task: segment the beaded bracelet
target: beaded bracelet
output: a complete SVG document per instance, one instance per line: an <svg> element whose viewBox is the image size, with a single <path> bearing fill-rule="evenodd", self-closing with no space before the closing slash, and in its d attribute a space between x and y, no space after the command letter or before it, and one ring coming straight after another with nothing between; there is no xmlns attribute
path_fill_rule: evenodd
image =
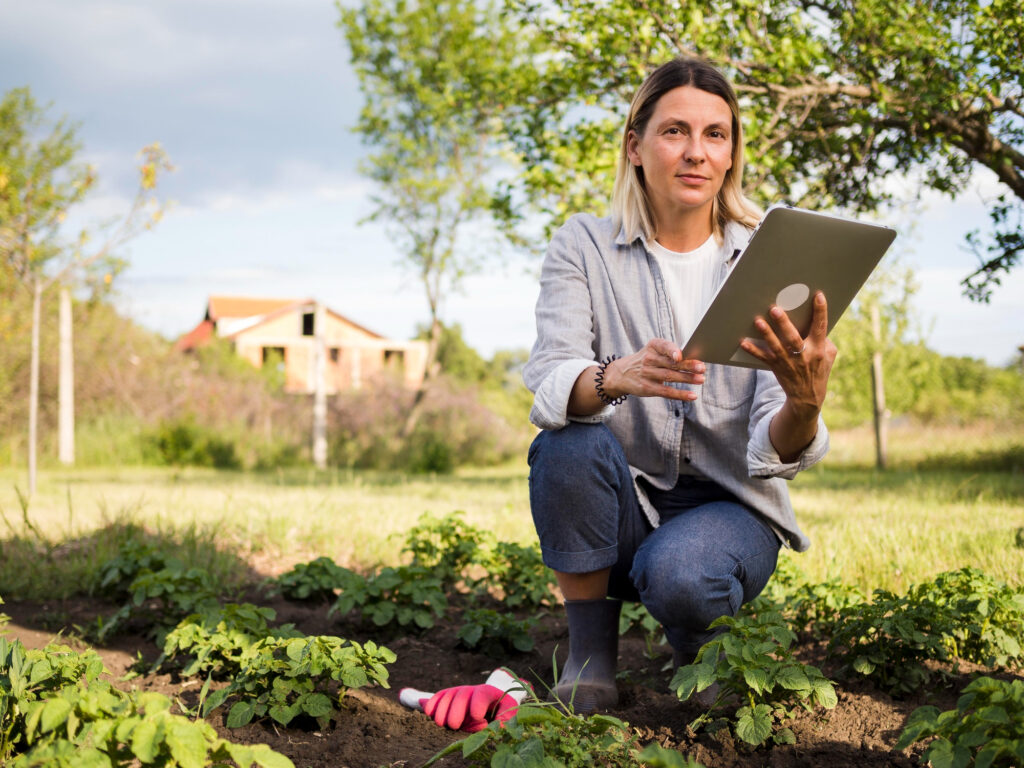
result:
<svg viewBox="0 0 1024 768"><path fill-rule="evenodd" d="M596 393L601 402L607 405L619 405L627 399L626 393L616 398L610 398L605 392L603 387L606 368L614 360L619 359L619 355L610 355L599 363L598 370L595 376L595 387Z"/></svg>

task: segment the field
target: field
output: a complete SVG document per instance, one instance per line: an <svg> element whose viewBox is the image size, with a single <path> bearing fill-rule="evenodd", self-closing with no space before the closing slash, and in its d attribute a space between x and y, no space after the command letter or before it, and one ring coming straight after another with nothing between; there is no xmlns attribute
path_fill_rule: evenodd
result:
<svg viewBox="0 0 1024 768"><path fill-rule="evenodd" d="M457 636L470 601L464 584L449 590L449 602L428 630L411 624L378 626L357 611L329 614L330 601L296 601L268 593L265 581L322 555L361 574L409 562L407 533L426 512L439 519L459 510L466 525L491 533L496 541L533 544L524 465L439 477L293 471L262 475L191 470L49 470L26 511L16 488L23 478L11 470L0 474L0 525L4 525L0 586L10 635L39 648L57 631L80 646L95 645L120 688L161 691L188 708L196 706L202 681L174 667L148 672L160 649L137 615L98 645L93 639L96 617L113 615L123 604L87 589L125 541L142 538L211 574L223 599L245 600L276 609L276 622L292 622L305 635L329 635L383 644L398 657L389 667L390 688L362 687L351 690L326 722L297 721L286 728L269 720L228 729L223 707L206 718L224 739L268 744L300 765L349 766L418 765L459 736L398 705L395 692L406 685L430 691L451 685L480 683L495 666L506 663L540 688L552 679L552 653L568 643L559 609L544 612L530 631L534 644L529 651L489 654L465 648ZM809 552L786 558L811 585L831 580L869 595L879 587L900 595L942 573L970 566L1018 591L1024 583L1024 435L990 427L955 430L902 429L890 436L890 470L875 471L868 431L837 433L826 464L799 477L791 489L799 520L814 544ZM610 714L625 721L640 740L688 753L706 765L915 765L921 744L899 752L893 748L912 711L925 703L949 710L968 681L983 672L1007 679L1021 679L1020 671L993 670L976 662L925 659L925 684L895 693L867 677L841 677L843 658L827 654L827 640L803 625L792 655L837 681L837 706L798 712L788 725L796 743L752 748L727 727L690 729L702 709L668 691L670 652L655 633L634 625L620 640L620 706ZM536 611L525 604L510 612L527 621ZM501 608L492 591L477 607ZM133 666L144 674L119 680ZM441 764L461 764L450 756Z"/></svg>

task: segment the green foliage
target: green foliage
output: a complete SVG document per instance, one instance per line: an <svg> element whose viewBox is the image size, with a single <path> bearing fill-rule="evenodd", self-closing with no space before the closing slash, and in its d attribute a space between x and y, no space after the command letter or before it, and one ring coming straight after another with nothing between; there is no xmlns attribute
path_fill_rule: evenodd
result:
<svg viewBox="0 0 1024 768"><path fill-rule="evenodd" d="M189 466L212 467L220 469L239 469L241 465L234 443L221 437L217 431L201 427L192 420L166 422L158 426L150 437L157 457L160 463L175 466Z"/></svg>
<svg viewBox="0 0 1024 768"><path fill-rule="evenodd" d="M81 655L65 645L50 644L42 650L32 649L26 650L20 641L0 636L0 762L11 755L16 748L27 740L27 719L34 710L35 704L54 695L65 687L78 685L80 680L86 685L93 684L105 670L101 659L93 650Z"/></svg>
<svg viewBox="0 0 1024 768"><path fill-rule="evenodd" d="M795 637L778 614L764 613L755 618L723 616L713 622L710 627L725 627L726 631L702 646L694 663L680 667L669 684L682 701L717 684L719 688L709 711L690 725L695 728L707 721L733 697L743 704L734 713L731 725L738 738L757 747L770 739L778 743L793 743L793 732L782 724L792 717L797 706L811 712L815 706L830 709L836 706L837 698L833 684L815 667L798 662L790 649Z"/></svg>
<svg viewBox="0 0 1024 768"><path fill-rule="evenodd" d="M459 752L469 766L488 768L517 765L539 768L550 766L563 766L567 768L588 768L592 766L638 768L640 747L637 737L623 721L604 715L585 717L568 713L554 706L537 703L519 705L516 715L503 725L494 721L486 728L464 739L454 742L425 763L426 768L446 755Z"/></svg>
<svg viewBox="0 0 1024 768"><path fill-rule="evenodd" d="M921 765L929 764L935 768L1010 768L1024 764L1024 680L1005 681L982 677L974 680L965 688L954 710L941 712L934 706L920 707L912 713L896 745L898 750L931 737L938 737L929 743L921 758Z"/></svg>
<svg viewBox="0 0 1024 768"><path fill-rule="evenodd" d="M915 602L933 605L936 611L943 611L950 616L953 627L952 634L944 639L953 656L990 667L1003 666L1021 667L1024 660L1021 643L1024 638L1024 590L1011 588L986 575L977 568L965 567L955 571L941 573L931 582L911 587L907 596Z"/></svg>
<svg viewBox="0 0 1024 768"><path fill-rule="evenodd" d="M19 643L4 647L0 638L0 679L4 695L0 701L0 730L6 742L0 744L0 757L11 757L14 749L19 751L10 764L20 766L126 766L141 763L171 766L237 765L246 768L254 764L268 768L286 768L292 761L262 745L236 745L219 738L209 724L170 714L171 701L160 693L124 693L96 679L103 666L92 651L79 658L71 649L50 647L42 651L24 651Z"/></svg>
<svg viewBox="0 0 1024 768"><path fill-rule="evenodd" d="M439 309L465 276L479 270L483 254L494 253L494 237L485 250L459 241L468 228L491 217L495 171L509 164L501 139L503 114L511 80L521 81L529 40L509 29L499 2L462 0L410 5L398 0L364 0L353 8L339 3L340 21L365 101L355 130L372 150L360 169L379 185L370 219L383 221L410 269L422 281L431 315L427 373L432 376L441 334Z"/></svg>
<svg viewBox="0 0 1024 768"><path fill-rule="evenodd" d="M395 567L385 567L365 578L354 579L343 588L330 611L344 615L355 609L359 610L362 617L381 627L393 624L403 627L413 625L423 630L433 626L436 618L444 615L448 605L441 579L436 576L432 570L421 566L408 565Z"/></svg>
<svg viewBox="0 0 1024 768"><path fill-rule="evenodd" d="M132 594L131 585L141 573L159 571L166 567L173 559L162 549L151 543L134 538L130 538L121 543L115 556L106 561L97 569L90 591L111 599L120 600Z"/></svg>
<svg viewBox="0 0 1024 768"><path fill-rule="evenodd" d="M330 692L330 682L337 683L336 699L339 703L348 691L374 684L389 687L386 665L395 661L396 655L386 648L371 642L361 644L330 636L292 638L264 638L246 648L242 654L238 671L228 686L213 693L204 704L203 716L233 697L237 699L226 716L227 727L241 727L256 719L268 716L281 725L288 725L295 717L306 716L317 721L321 728L325 726L335 708Z"/></svg>
<svg viewBox="0 0 1024 768"><path fill-rule="evenodd" d="M458 638L463 645L471 650L476 649L492 657L503 658L512 653L519 652L527 652L533 649L534 641L529 632L536 623L536 618L519 620L513 616L490 609L468 609L463 616L463 624L458 632Z"/></svg>
<svg viewBox="0 0 1024 768"><path fill-rule="evenodd" d="M356 468L397 470L441 474L464 465L493 465L524 454L531 436L525 410L518 401L510 406L506 396L475 385L463 384L445 374L433 379L421 402L422 410L414 432L405 438L402 434L403 425L415 395L400 383L385 377L377 377L371 385L347 394L345 398L331 400L329 407L329 456L337 465Z"/></svg>
<svg viewBox="0 0 1024 768"><path fill-rule="evenodd" d="M1020 641L1024 624L1024 592L1011 589L973 568L966 567L957 571L941 573L933 581L912 586L903 597L884 590L876 590L872 602L843 609L828 647L830 655L842 657L844 673L867 676L893 695L910 694L929 682L935 672L925 663L929 661L944 662L961 658L982 664L1020 666L1023 657Z"/></svg>
<svg viewBox="0 0 1024 768"><path fill-rule="evenodd" d="M476 582L477 586L497 589L501 591L503 604L511 608L526 607L535 609L552 607L554 603L553 587L557 584L554 574L543 562L539 546L535 545L524 546L516 543L499 541L491 546L485 560L486 574Z"/></svg>
<svg viewBox="0 0 1024 768"><path fill-rule="evenodd" d="M462 511L456 511L440 518L428 512L421 515L416 525L406 532L403 553L411 554L411 564L431 571L445 587L453 587L465 578L465 572L468 567L480 561L483 548L494 538L490 534L466 522Z"/></svg>
<svg viewBox="0 0 1024 768"><path fill-rule="evenodd" d="M1019 107L1024 79L1020 47L1024 26L1018 2L887 0L808 3L791 0L766 5L739 0L682 8L670 0L653 0L640 4L558 0L544 4L515 0L510 7L523 26L522 34L543 38L550 55L533 58L537 77L508 99L513 105L506 122L525 170L508 198L527 201L555 225L575 210L601 211L609 197L613 164L623 117L634 90L653 67L677 55L698 55L718 63L735 82L743 98L748 190L761 203L785 201L808 206L866 212L878 209L893 198L889 175L911 173L926 186L951 197L966 189L977 167L989 168L999 181L1001 193L990 207L992 230L988 239L974 243L982 268L964 283L968 293L982 298L994 278L1017 263L1023 246L1020 234L1024 129Z"/></svg>
<svg viewBox="0 0 1024 768"><path fill-rule="evenodd" d="M652 659L658 656L653 646L667 643L667 639L660 623L654 618L643 604L639 602L625 602L621 608L619 623L619 634L622 635L635 629L641 632L645 641L645 656Z"/></svg>
<svg viewBox="0 0 1024 768"><path fill-rule="evenodd" d="M741 609L744 614L757 615L766 612L777 612L800 633L806 633L816 639L830 637L841 616L853 611L854 607L864 602L866 598L858 588L843 583L837 576L821 583L811 583L804 581L803 575L796 576L796 572L788 572L777 581L773 579L769 589Z"/></svg>
<svg viewBox="0 0 1024 768"><path fill-rule="evenodd" d="M951 637L956 628L951 617L930 602L922 602L884 590L875 590L871 601L844 612L829 642L828 654L842 659L841 674L868 676L882 689L894 696L910 694L929 683L935 673L925 662L930 661L948 661L950 648L943 638Z"/></svg>
<svg viewBox="0 0 1024 768"><path fill-rule="evenodd" d="M292 600L302 601L311 600L331 601L336 597L336 591L343 589L353 578L360 578L351 571L337 565L330 557L322 556L307 563L296 564L291 570L280 575L271 582L273 590Z"/></svg>
<svg viewBox="0 0 1024 768"><path fill-rule="evenodd" d="M156 571L142 569L128 587L129 599L119 610L106 619L99 619L96 629L96 637L101 642L120 631L129 621L139 621L148 634L157 637L164 631L172 627L183 617L202 610L215 607L218 603L218 585L206 569L188 568L178 561L169 558L163 567Z"/></svg>
<svg viewBox="0 0 1024 768"><path fill-rule="evenodd" d="M98 679L105 670L96 652L77 653L68 647L52 644L41 650L25 650L21 643L0 638L0 761L19 768L62 766L127 766L141 763L168 766L236 765L245 768L254 764L268 768L289 768L292 761L262 745L236 745L219 738L209 724L170 714L171 700L153 692L125 693Z"/></svg>
<svg viewBox="0 0 1024 768"><path fill-rule="evenodd" d="M239 671L244 653L251 645L264 638L285 639L303 636L290 624L271 629L268 624L277 616L274 609L247 604L228 604L218 608L187 616L165 637L161 656L153 665L154 669L183 655L187 659L181 673L185 676L204 674L229 675Z"/></svg>

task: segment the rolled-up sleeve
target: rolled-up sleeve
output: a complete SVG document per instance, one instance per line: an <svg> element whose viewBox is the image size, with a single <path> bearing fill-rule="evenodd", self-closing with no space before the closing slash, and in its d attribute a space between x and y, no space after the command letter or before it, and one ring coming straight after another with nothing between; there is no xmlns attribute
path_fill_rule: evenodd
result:
<svg viewBox="0 0 1024 768"><path fill-rule="evenodd" d="M794 462L782 462L770 439L770 423L785 401L785 394L772 373L767 371L759 371L751 414L746 457L748 474L753 478L768 478L777 477L788 480L794 479L797 473L814 465L827 454L829 447L829 434L823 419L819 414L816 434L811 442Z"/></svg>
<svg viewBox="0 0 1024 768"><path fill-rule="evenodd" d="M592 360L575 359L565 361L552 370L537 389L530 415L531 422L540 429L558 429L565 426L570 420L588 423L597 423L607 420L614 411L614 406L607 406L597 413L589 416L571 416L567 414L568 403L575 383L581 373L596 363Z"/></svg>
<svg viewBox="0 0 1024 768"><path fill-rule="evenodd" d="M524 383L535 395L530 417L532 423L542 429L558 429L573 421L599 422L607 419L615 408L610 406L589 417L569 417L566 412L575 382L583 371L596 364L594 346L595 335L591 292L575 228L568 225L559 230L551 240L542 268L539 295L536 307L537 338L523 372Z"/></svg>

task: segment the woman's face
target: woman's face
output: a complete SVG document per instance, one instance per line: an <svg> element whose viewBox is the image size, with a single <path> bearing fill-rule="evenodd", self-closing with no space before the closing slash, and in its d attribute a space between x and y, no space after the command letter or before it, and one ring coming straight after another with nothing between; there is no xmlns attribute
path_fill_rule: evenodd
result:
<svg viewBox="0 0 1024 768"><path fill-rule="evenodd" d="M707 221L709 227L712 204L723 184L727 172L732 166L732 114L727 102L717 95L689 86L682 86L667 92L659 100L642 136L630 131L627 143L627 152L632 163L643 168L643 177L658 229L670 228L675 224Z"/></svg>

